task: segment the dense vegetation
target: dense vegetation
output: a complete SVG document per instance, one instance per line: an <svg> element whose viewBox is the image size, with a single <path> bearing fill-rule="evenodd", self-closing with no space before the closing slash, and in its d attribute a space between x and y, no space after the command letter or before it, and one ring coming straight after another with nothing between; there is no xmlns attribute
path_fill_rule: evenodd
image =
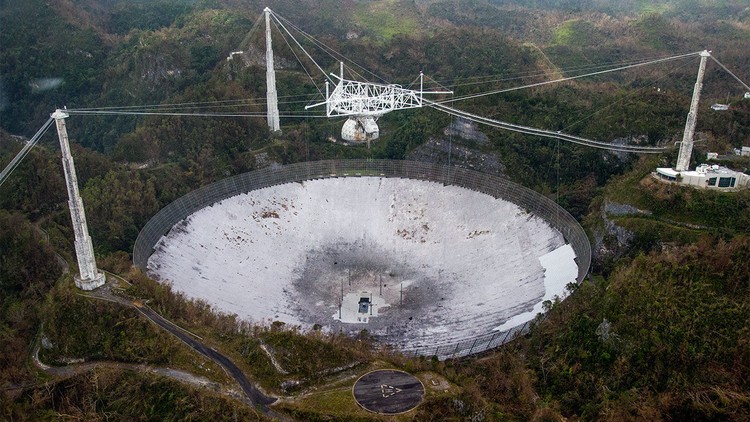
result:
<svg viewBox="0 0 750 422"><path fill-rule="evenodd" d="M748 392L750 310L747 304L750 293L750 238L743 236L727 242L704 238L695 244L638 257L631 264L616 271L608 280L583 284L572 298L559 306L531 337L529 366L537 370L539 394L556 400L562 414L597 419L605 416L616 419L631 417L674 420L724 418L740 420L750 416L750 396Z"/></svg>
<svg viewBox="0 0 750 422"><path fill-rule="evenodd" d="M28 356L28 347L39 325L41 314L40 309L46 293L61 273L55 258L54 251L45 240L43 233L20 214L0 210L0 271L0 289L2 300L0 304L0 341L3 345L3 352L0 356L0 383L20 383L27 377L25 365Z"/></svg>
<svg viewBox="0 0 750 422"><path fill-rule="evenodd" d="M535 327L530 337L518 340L507 348L479 361L470 360L439 366L442 371L465 387L462 406L449 399L431 404L431 408L421 410L424 415L452 415L456 418L468 418L483 414L491 419L512 419L525 420L563 417L587 420L744 420L750 415L748 330L750 283L750 238L744 236L729 242L716 242L705 238L697 244L660 253L639 256L632 263L617 270L609 280L597 279L582 284L568 300L553 306L546 320Z"/></svg>
<svg viewBox="0 0 750 422"><path fill-rule="evenodd" d="M112 420L162 420L175 421L192 420L233 421L264 420L262 416L252 408L237 401L206 389L192 389L180 383L150 374L144 374L116 369L97 369L87 373L78 375L50 386L30 389L17 399L15 407L6 414L10 420L45 420L76 419L83 420L105 418Z"/></svg>
<svg viewBox="0 0 750 422"><path fill-rule="evenodd" d="M647 175L654 166L674 163L674 152L650 160L489 129L483 141L449 137L443 131L455 120L432 109L389 114L378 121L382 138L369 149L331 143L342 122L308 118L282 119L283 135L269 134L264 119L155 116L70 116L68 125L89 226L101 267L126 277L132 284L124 294L148 302L154 310L197 333L228 356L265 390L280 395L312 394L279 407L299 419L368 419L348 397L349 381L368 367L395 366L412 372L438 374L451 384L445 393L430 394L417 412L403 417L421 420L691 419L750 420L750 238L750 193L705 192L656 183ZM216 314L206 303L189 301L131 268L129 254L141 226L162 207L193 189L225 177L269 165L330 158L408 158L428 156L430 138L497 161L495 171L554 198L585 224L596 247L595 275L563 303L555 303L530 335L484 357L448 362L407 358L375 349L364 332L358 339L282 326L252 327L231 315ZM50 131L0 188L0 406L4 419L255 419L256 411L230 398L117 364L147 364L181 369L225 385L230 382L220 369L138 316L133 309L76 295L71 278L76 270L66 195L54 134ZM430 88L449 87L458 96L496 90L599 69L600 65L709 49L747 81L750 11L744 1L479 0L465 3L446 0L355 2L278 0L273 10L379 76L406 85L423 69ZM30 136L56 107L72 108L233 101L244 104L229 111L262 112L265 92L265 73L258 59L228 63L226 56L239 48L262 54L262 34L251 31L265 2L250 0L27 0L0 0L0 164L5 166L21 147L22 136ZM458 102L455 107L502 120L608 141L666 145L681 136L698 60L682 61ZM730 111L717 114L704 105L698 113L697 163L708 150L724 153L750 142L750 103L734 80L710 63L701 105L729 101ZM317 92L281 36L275 35L279 95L301 98L303 103L282 104L282 112L294 113ZM96 370L53 380L32 368L28 352L41 343L40 358L45 363L106 362ZM609 215L602 209L612 202L643 210L637 214ZM337 71L336 61L319 53L315 57L326 71ZM612 223L631 239L624 243L612 233ZM472 166L470 159L455 154L453 165ZM736 158L729 165L745 171L750 163Z"/></svg>

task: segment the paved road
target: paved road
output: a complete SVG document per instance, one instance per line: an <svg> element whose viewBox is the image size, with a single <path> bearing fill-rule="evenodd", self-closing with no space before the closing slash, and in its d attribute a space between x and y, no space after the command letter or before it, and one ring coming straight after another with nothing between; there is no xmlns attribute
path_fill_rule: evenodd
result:
<svg viewBox="0 0 750 422"><path fill-rule="evenodd" d="M244 374L230 359L213 349L201 343L175 326L153 310L145 306L140 305L135 305L136 309L145 316L165 330L171 333L190 346L190 347L224 367L227 371L239 384L248 398L255 404L261 407L262 410L267 411L266 406L275 402L276 398L270 397L265 395L252 385Z"/></svg>
<svg viewBox="0 0 750 422"><path fill-rule="evenodd" d="M113 285L109 282L95 290L81 295L111 301L135 308L143 315L160 327L178 338L193 349L222 366L228 373L238 383L249 400L267 415L281 419L280 415L270 410L267 406L275 402L276 398L265 395L252 384L241 370L227 357L197 340L194 336L189 334L183 329L172 323L150 308L137 301L131 301L113 293L111 289ZM108 273L107 277L114 277Z"/></svg>
<svg viewBox="0 0 750 422"><path fill-rule="evenodd" d="M229 374L236 380L249 400L267 415L279 419L284 420L287 419L266 407L278 399L264 394L251 384L245 375L230 359L213 349L206 346L148 307L137 302L133 302L115 294L111 291L112 283L108 283L93 291L82 295L90 297L112 301L127 306L133 306L143 315L159 326L177 337L193 349L224 367ZM98 363L89 363L59 368L52 368L45 365L38 360L38 344L32 354L32 359L37 366L44 370L55 370L57 375L64 375L68 372L72 374L93 369ZM60 255L56 253L65 274L69 271L68 263ZM107 277L115 277L123 279L108 272ZM48 240L48 235L44 230L40 230Z"/></svg>

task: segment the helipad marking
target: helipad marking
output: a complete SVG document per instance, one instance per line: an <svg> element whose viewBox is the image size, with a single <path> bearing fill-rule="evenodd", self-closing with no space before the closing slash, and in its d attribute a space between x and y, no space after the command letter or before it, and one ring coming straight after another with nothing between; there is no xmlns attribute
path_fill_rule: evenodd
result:
<svg viewBox="0 0 750 422"><path fill-rule="evenodd" d="M405 413L410 411L419 405L424 397L425 389L421 381L414 376L403 371L392 369L381 369L364 374L352 385L352 391L355 400L359 406L368 411L384 415L393 415Z"/></svg>
<svg viewBox="0 0 750 422"><path fill-rule="evenodd" d="M383 384L379 387L381 387L381 391L383 396L383 398L387 398L396 394L402 390L398 388L385 384Z"/></svg>

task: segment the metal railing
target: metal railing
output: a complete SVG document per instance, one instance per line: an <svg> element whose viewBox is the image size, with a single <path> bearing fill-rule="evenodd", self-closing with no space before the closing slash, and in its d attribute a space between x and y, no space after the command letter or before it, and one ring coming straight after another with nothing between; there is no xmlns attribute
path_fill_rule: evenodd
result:
<svg viewBox="0 0 750 422"><path fill-rule="evenodd" d="M459 186L512 202L530 213L543 219L551 226L560 232L575 252L578 269L577 281L581 282L588 272L591 260L591 246L583 228L570 214L547 197L504 178L471 170L432 163L386 160L324 160L298 163L274 168L267 168L230 177L195 190L169 204L152 217L140 232L134 246L133 257L134 264L145 272L149 257L153 254L156 243L182 220L199 210L227 198L259 189L282 184L325 178L370 176L424 180ZM441 358L465 356L494 348L527 331L529 324L527 323L503 332L493 332L450 344L423 346L401 351L407 354L430 356Z"/></svg>
<svg viewBox="0 0 750 422"><path fill-rule="evenodd" d="M525 334L529 332L532 322L530 321L505 331L496 331L466 339L444 344L428 345L417 346L407 349L400 350L404 355L413 357L422 356L435 356L440 359L455 358L466 356L483 352L497 347L517 337Z"/></svg>

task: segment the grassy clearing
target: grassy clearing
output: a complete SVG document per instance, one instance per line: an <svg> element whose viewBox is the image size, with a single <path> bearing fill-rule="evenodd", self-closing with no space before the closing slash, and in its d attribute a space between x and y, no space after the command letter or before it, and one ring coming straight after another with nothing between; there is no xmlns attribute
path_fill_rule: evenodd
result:
<svg viewBox="0 0 750 422"><path fill-rule="evenodd" d="M403 4L396 0L389 0L391 1L367 3L363 4L361 12L356 14L357 18L357 24L371 32L377 37L387 41L400 34L405 34L413 35L422 31L422 27L414 15L411 10L405 9Z"/></svg>
<svg viewBox="0 0 750 422"><path fill-rule="evenodd" d="M237 336L231 343L232 352L237 355L245 370L266 389L284 394L294 394L306 388L317 386L330 381L331 377L354 366L358 366L358 362L367 362L371 360L371 346L370 342L339 335L329 335L314 331L307 333L294 329L287 329L274 326L270 327L256 327L251 335ZM274 357L282 372L278 371L271 361L269 353ZM265 344L268 353L261 349L261 344Z"/></svg>
<svg viewBox="0 0 750 422"><path fill-rule="evenodd" d="M632 205L639 208L648 208L649 200L638 187L640 181L651 173L659 164L657 158L651 157L647 157L642 159L631 171L615 178L605 187L605 196L612 201Z"/></svg>
<svg viewBox="0 0 750 422"><path fill-rule="evenodd" d="M673 7L672 5L667 3L663 4L655 4L649 1L640 1L639 4L638 10L641 15L658 14L662 14L670 11Z"/></svg>
<svg viewBox="0 0 750 422"><path fill-rule="evenodd" d="M392 369L398 366L386 361L377 360L343 378L320 387L296 399L287 401L277 406L296 418L307 420L344 420L394 420L405 421L414 420L419 407L402 415L392 416L387 417L374 414L362 409L356 402L353 396L352 390L355 383L360 377L371 371L381 369ZM451 383L443 376L436 372L429 371L413 373L425 386L425 401L442 400L449 397L454 397L460 392L460 388Z"/></svg>
<svg viewBox="0 0 750 422"><path fill-rule="evenodd" d="M32 388L24 392L15 400L13 408L7 410L8 420L150 420L173 421L196 420L264 420L263 416L251 408L237 401L207 389L191 387L162 376L113 368L104 368L90 371L56 383Z"/></svg>
<svg viewBox="0 0 750 422"><path fill-rule="evenodd" d="M77 293L70 282L61 284L53 289L45 306L42 317L43 325L42 333L48 342L49 346L40 350L40 360L51 365L64 365L70 362L85 361L110 361L130 363L146 363L178 369L224 384L233 382L218 365L194 351L169 334L162 331L132 308L96 299L83 297Z"/></svg>
<svg viewBox="0 0 750 422"><path fill-rule="evenodd" d="M698 241L701 235L705 234L705 230L690 228L668 223L663 221L659 221L649 217L636 217L625 216L621 217L611 217L616 224L635 233L642 238L652 238L661 242L669 243L684 244L690 243Z"/></svg>
<svg viewBox="0 0 750 422"><path fill-rule="evenodd" d="M343 420L369 420L375 415L373 415L359 407L353 397L352 392L353 381L349 385L316 392L297 401L284 403L280 407L289 412L293 416L297 418L303 417L307 419L314 416L327 415L333 418L340 418Z"/></svg>
<svg viewBox="0 0 750 422"><path fill-rule="evenodd" d="M706 231L729 235L746 230L750 221L750 191L721 192L663 183L648 175L658 166L658 159L644 159L631 171L619 177L605 187L605 197L611 201L630 205L652 212L655 218L672 225L687 224L704 226ZM680 236L688 234L684 231Z"/></svg>
<svg viewBox="0 0 750 422"><path fill-rule="evenodd" d="M565 22L556 29L553 35L553 40L554 44L576 47L583 45L588 45L595 42L596 34L596 28L589 22L579 19L572 19Z"/></svg>

